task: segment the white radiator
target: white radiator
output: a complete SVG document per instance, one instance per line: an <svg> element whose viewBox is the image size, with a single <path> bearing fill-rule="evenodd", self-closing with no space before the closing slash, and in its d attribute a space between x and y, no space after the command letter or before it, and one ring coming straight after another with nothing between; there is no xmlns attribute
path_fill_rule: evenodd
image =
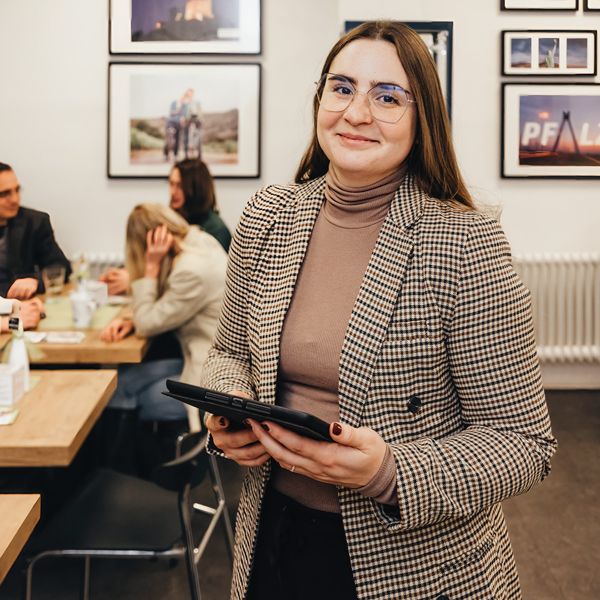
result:
<svg viewBox="0 0 600 600"><path fill-rule="evenodd" d="M90 275L90 279L97 279L103 272L112 267L118 267L123 266L124 260L123 254L118 252L85 252L84 255L85 259L88 263ZM78 256L82 256L80 252Z"/></svg>
<svg viewBox="0 0 600 600"><path fill-rule="evenodd" d="M594 253L580 254L549 254L517 255L513 257L514 266L531 293L535 329L539 355L542 362L557 363L600 363L600 254Z"/></svg>

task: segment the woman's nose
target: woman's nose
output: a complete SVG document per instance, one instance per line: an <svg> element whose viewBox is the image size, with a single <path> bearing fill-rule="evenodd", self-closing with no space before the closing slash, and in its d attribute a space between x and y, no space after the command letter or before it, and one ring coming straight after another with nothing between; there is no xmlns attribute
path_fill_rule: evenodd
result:
<svg viewBox="0 0 600 600"><path fill-rule="evenodd" d="M364 123L368 123L372 121L372 116L368 97L366 93L362 92L356 92L354 95L350 104L346 109L344 113L344 118L349 122L353 124Z"/></svg>

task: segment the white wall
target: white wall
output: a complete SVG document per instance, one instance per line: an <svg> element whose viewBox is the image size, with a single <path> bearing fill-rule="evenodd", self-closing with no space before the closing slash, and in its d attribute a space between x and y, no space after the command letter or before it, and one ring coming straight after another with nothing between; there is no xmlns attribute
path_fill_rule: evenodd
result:
<svg viewBox="0 0 600 600"><path fill-rule="evenodd" d="M57 237L65 252L123 250L125 219L133 206L141 201L168 202L167 182L152 180L109 180L106 176L107 73L109 60L132 61L137 57L110 57L108 50L108 0L0 0L0 52L3 58L0 70L0 161L13 165L23 187L22 204L50 212ZM263 66L262 115L262 179L217 180L217 195L222 215L233 229L246 201L259 186L291 180L308 139L313 83L317 78L323 56L338 36L337 2L318 0L263 0L263 52L261 57L209 57L208 62L261 62ZM154 58L148 55L150 61L203 61L198 56Z"/></svg>
<svg viewBox="0 0 600 600"><path fill-rule="evenodd" d="M509 29L600 29L600 13L536 12L500 12L498 0L380 0L372 3L360 0L339 0L339 21L383 18L407 21L454 21L453 84L453 132L459 160L468 184L475 196L487 203L500 205L502 209L501 221L515 252L570 251L600 251L600 180L509 180L500 178L500 95L502 78L500 74L500 31ZM588 78L565 78L557 81L595 81ZM527 81L527 78L513 78L503 81Z"/></svg>
<svg viewBox="0 0 600 600"><path fill-rule="evenodd" d="M263 63L262 124L262 176L260 180L217 180L217 191L223 217L233 228L249 195L260 185L290 180L309 136L311 92L325 54L340 32L344 20L387 18L402 20L449 20L455 22L453 94L453 128L460 161L473 193L486 202L503 206L502 222L515 251L583 251L600 249L600 181L499 179L500 133L500 90L499 43L501 29L536 28L600 28L600 13L500 13L497 0L301 0L263 0L263 56L231 59ZM108 0L0 0L0 51L3 58L0 79L0 161L12 163L24 187L23 203L50 212L58 237L66 252L121 250L124 223L131 206L141 201L167 201L166 182L106 179L106 131L108 43ZM198 61L197 56L181 60Z"/></svg>

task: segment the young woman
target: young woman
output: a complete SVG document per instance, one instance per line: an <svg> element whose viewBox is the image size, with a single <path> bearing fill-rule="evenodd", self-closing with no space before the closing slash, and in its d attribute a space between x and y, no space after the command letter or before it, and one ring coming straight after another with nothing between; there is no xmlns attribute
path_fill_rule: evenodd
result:
<svg viewBox="0 0 600 600"><path fill-rule="evenodd" d="M170 200L170 207L181 215L191 224L196 225L216 238L227 252L231 241L231 235L227 227L219 215L216 202L216 198L213 179L205 163L198 159L185 159L175 164L169 176Z"/></svg>
<svg viewBox="0 0 600 600"><path fill-rule="evenodd" d="M158 204L143 204L134 208L128 219L126 239L126 267L132 281L133 308L131 318L119 318L110 323L102 333L102 339L111 342L124 338L135 330L140 335L151 337L170 331L174 332L181 346L184 359L163 359L119 368L118 386L109 406L115 408L138 409L141 420L177 420L186 414L182 404L160 394L166 378L180 376L181 381L198 384L201 378L201 370L214 334L222 301L226 264L226 253L213 237L188 223L171 209ZM190 424L197 428L199 424L196 411L190 413Z"/></svg>
<svg viewBox="0 0 600 600"><path fill-rule="evenodd" d="M185 159L174 165L169 176L170 208L179 214L191 225L196 225L217 239L227 253L231 240L231 234L218 213L213 179L205 163L198 159ZM125 268L110 268L99 278L108 284L108 294L125 294L129 288L130 276Z"/></svg>
<svg viewBox="0 0 600 600"><path fill-rule="evenodd" d="M314 98L314 133L293 185L271 186L257 192L246 207L232 244L223 312L204 373L204 386L306 411L330 422L331 443L312 441L267 421L262 427L251 419L247 430L229 430L226 418L207 416L211 449L249 467L238 510L232 598L266 599L519 599L518 579L500 501L526 491L546 476L556 443L552 435L536 355L528 294L512 268L510 250L498 223L475 210L456 163L445 106L433 61L419 36L407 27L383 21L360 25L337 42L325 61Z"/></svg>

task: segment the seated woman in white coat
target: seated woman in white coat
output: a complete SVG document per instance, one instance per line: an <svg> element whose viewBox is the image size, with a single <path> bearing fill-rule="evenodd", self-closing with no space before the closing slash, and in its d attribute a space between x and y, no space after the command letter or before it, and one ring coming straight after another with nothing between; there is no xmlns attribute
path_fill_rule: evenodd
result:
<svg viewBox="0 0 600 600"><path fill-rule="evenodd" d="M114 319L101 334L103 341L112 342L122 339L134 331L141 336L152 337L168 331L174 332L181 346L183 359L171 358L120 367L118 387L108 407L139 410L138 418L144 421L178 420L186 417L186 409L182 404L161 394L165 379L175 377L187 383L198 384L200 380L200 371L211 345L222 303L227 255L217 240L195 226L191 226L173 210L158 204L141 204L134 208L128 219L126 241L126 266L130 276L133 304L131 317ZM190 411L189 416L191 429L199 429L198 411Z"/></svg>

